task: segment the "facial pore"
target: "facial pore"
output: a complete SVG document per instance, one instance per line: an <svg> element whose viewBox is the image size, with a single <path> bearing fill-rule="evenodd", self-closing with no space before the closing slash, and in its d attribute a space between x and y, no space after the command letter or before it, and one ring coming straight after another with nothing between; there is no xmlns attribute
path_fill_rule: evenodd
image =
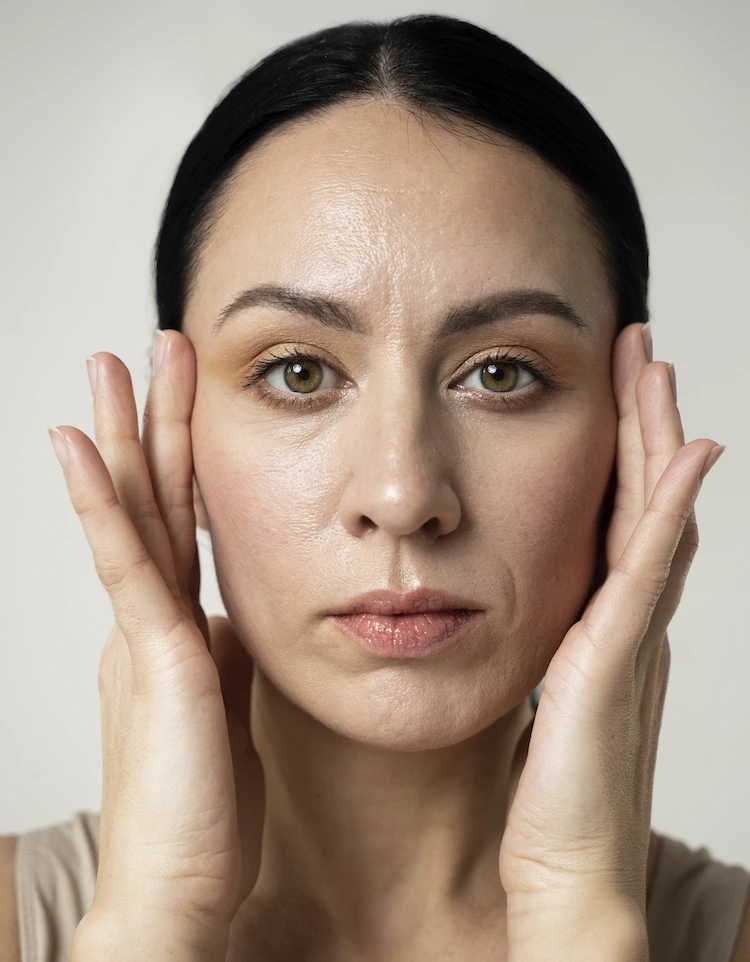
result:
<svg viewBox="0 0 750 962"><path fill-rule="evenodd" d="M218 580L229 618L264 674L291 702L340 735L386 749L408 751L454 745L482 730L518 705L533 689L587 598L594 568L599 510L614 461L617 418L611 383L610 352L616 332L615 302L592 228L572 187L534 153L508 138L449 131L395 103L354 101L276 131L254 147L237 168L201 256L183 327L196 352L198 374L191 428L195 471L209 520ZM409 590L424 585L470 598L486 610L455 647L424 658L386 658L369 653L339 631L326 615L330 609L372 588ZM551 293L567 301L587 324L585 330L549 313L525 313L438 339L435 332L450 308L492 293L533 289ZM282 285L344 303L370 333L339 330L280 307L254 305L212 330L219 313L240 291L260 285ZM251 387L247 379L262 361L284 358L291 349L304 355L305 388L284 361ZM487 367L499 353L503 388L495 388Z"/></svg>

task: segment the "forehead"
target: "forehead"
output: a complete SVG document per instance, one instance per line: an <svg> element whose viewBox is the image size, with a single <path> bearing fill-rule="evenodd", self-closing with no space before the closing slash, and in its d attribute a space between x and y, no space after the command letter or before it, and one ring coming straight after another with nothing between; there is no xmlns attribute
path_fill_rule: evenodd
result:
<svg viewBox="0 0 750 962"><path fill-rule="evenodd" d="M254 147L235 170L201 253L196 284L184 319L188 336L200 335L237 291L258 284L286 284L328 294L366 312L379 311L392 318L432 301L437 305L507 288L540 288L560 295L581 313L596 318L604 312L614 316L614 305L592 226L570 184L533 152L507 137L470 128L450 132L425 115L422 122L406 108L379 101L347 103L283 126Z"/></svg>

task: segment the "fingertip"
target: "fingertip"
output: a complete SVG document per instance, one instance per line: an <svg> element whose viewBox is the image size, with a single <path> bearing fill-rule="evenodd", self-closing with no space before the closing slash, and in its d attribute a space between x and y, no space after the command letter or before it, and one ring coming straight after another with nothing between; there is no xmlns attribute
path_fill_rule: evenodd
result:
<svg viewBox="0 0 750 962"><path fill-rule="evenodd" d="M68 462L68 443L66 435L57 427L53 425L48 425L48 433L56 456L64 472L66 470Z"/></svg>
<svg viewBox="0 0 750 962"><path fill-rule="evenodd" d="M156 376L163 362L169 344L169 340L165 331L161 329L157 329L154 337L153 350L152 377Z"/></svg>
<svg viewBox="0 0 750 962"><path fill-rule="evenodd" d="M700 480L702 481L724 452L726 449L726 445L715 445L710 451L705 461L700 473Z"/></svg>

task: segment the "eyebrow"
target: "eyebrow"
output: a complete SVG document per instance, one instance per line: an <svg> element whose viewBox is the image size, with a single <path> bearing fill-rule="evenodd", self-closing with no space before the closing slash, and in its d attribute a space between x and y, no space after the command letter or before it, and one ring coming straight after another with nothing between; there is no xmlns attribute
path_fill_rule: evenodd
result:
<svg viewBox="0 0 750 962"><path fill-rule="evenodd" d="M536 289L521 289L489 294L478 299L455 306L448 311L436 333L437 340L481 326L525 315L548 315L565 321L583 336L591 339L593 335L591 328L566 301L554 293ZM346 304L317 293L277 285L263 285L241 292L221 311L213 325L212 332L217 333L232 316L255 306L267 306L313 319L325 326L339 330L367 335L373 333Z"/></svg>

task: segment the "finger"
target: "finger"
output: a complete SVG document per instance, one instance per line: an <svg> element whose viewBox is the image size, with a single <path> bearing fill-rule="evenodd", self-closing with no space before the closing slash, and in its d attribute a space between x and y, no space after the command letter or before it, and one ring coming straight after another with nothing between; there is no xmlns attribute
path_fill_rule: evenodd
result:
<svg viewBox="0 0 750 962"><path fill-rule="evenodd" d="M662 474L672 459L684 444L684 430L672 387L668 366L665 362L654 362L639 378L636 388L636 393L644 452L644 501L648 503ZM698 546L698 529L693 505L686 521L681 538L673 559L668 580L654 610L651 623L654 631L665 630L680 600L691 563Z"/></svg>
<svg viewBox="0 0 750 962"><path fill-rule="evenodd" d="M96 444L114 488L116 498L128 514L139 537L171 591L177 596L178 590L171 547L165 526L155 499L151 479L138 432L138 420L130 373L125 364L114 355L107 352L99 352L92 356L96 364L96 388L94 394L94 421Z"/></svg>
<svg viewBox="0 0 750 962"><path fill-rule="evenodd" d="M82 432L68 424L58 428L66 442L67 464L64 468L64 475L71 502L82 524L100 581L108 592L117 624L127 642L135 673L152 664L150 648L157 636L162 642L185 621L185 616L141 539L128 512L118 499L110 474L95 444Z"/></svg>
<svg viewBox="0 0 750 962"><path fill-rule="evenodd" d="M618 413L616 456L617 485L611 523L607 535L606 553L609 569L614 568L645 509L644 492L644 454L636 392L636 386L642 371L650 364L644 348L642 333L644 325L634 323L626 327L618 336L613 346L612 371L613 387Z"/></svg>
<svg viewBox="0 0 750 962"><path fill-rule="evenodd" d="M612 637L622 639L623 652L636 651L650 627L653 611L667 583L673 558L679 543L693 503L701 486L700 473L708 455L717 442L699 438L680 449L660 478L649 503L621 556L580 623L587 638L597 647L612 649Z"/></svg>
<svg viewBox="0 0 750 962"><path fill-rule="evenodd" d="M681 417L672 392L667 363L662 361L652 363L638 379L635 390L644 457L644 473L643 504L648 504L659 479L669 463L685 442Z"/></svg>
<svg viewBox="0 0 750 962"><path fill-rule="evenodd" d="M151 379L143 417L142 447L153 487L155 499L164 522L172 548L176 578L181 590L187 593L196 547L196 521L193 503L193 468L190 423L195 393L196 365L194 349L186 336L171 329L156 336L166 338L160 364Z"/></svg>
<svg viewBox="0 0 750 962"><path fill-rule="evenodd" d="M671 563L666 582L656 602L651 616L649 632L654 638L662 639L680 601L691 565L699 545L699 540L694 507L691 507Z"/></svg>

